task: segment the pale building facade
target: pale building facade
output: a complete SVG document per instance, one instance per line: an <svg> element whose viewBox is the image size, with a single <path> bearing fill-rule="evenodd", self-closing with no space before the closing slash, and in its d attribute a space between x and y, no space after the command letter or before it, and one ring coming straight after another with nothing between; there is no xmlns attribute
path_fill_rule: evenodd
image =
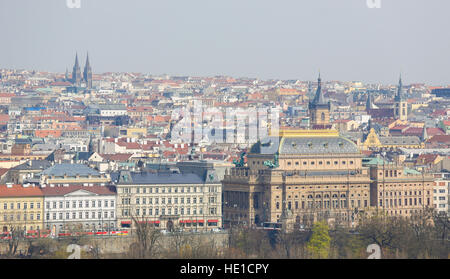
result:
<svg viewBox="0 0 450 279"><path fill-rule="evenodd" d="M117 227L116 222L116 195L114 187L104 186L92 186L71 185L67 186L47 186L42 188L45 208L44 225L46 229L51 230L56 233L62 232L79 231L96 231L100 230L105 231L111 230Z"/></svg>
<svg viewBox="0 0 450 279"><path fill-rule="evenodd" d="M172 229L178 227L188 230L198 229L199 230L208 230L222 226L222 186L215 173L211 172L202 177L192 173L188 174L170 173L135 173L127 171L122 171L119 173L114 174L113 180L117 188L117 218L118 226L124 228L133 227L133 220L152 223L157 227L163 229Z"/></svg>

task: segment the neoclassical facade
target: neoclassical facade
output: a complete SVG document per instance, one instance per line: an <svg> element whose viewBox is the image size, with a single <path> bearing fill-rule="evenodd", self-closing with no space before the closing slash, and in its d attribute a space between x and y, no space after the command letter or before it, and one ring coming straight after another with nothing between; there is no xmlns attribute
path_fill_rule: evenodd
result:
<svg viewBox="0 0 450 279"><path fill-rule="evenodd" d="M349 140L340 136L337 130L288 130L280 132L278 137L269 137L255 144L247 155L247 166L233 168L225 177L223 181L224 203L224 224L229 226L235 224L259 225L264 222L281 223L287 226L298 226L302 224L309 224L320 219L325 219L331 222L349 226L354 225L358 215L368 210L370 206L370 183L369 168L363 167L362 162L363 155L356 145Z"/></svg>

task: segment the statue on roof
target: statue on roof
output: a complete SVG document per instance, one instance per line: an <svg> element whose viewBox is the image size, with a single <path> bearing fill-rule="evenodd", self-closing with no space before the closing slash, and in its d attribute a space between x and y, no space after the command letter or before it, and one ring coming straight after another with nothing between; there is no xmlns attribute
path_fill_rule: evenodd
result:
<svg viewBox="0 0 450 279"><path fill-rule="evenodd" d="M245 160L246 152L242 152L240 155L240 159L239 161L235 160L233 160L233 165L234 163L235 167L244 167L245 163Z"/></svg>
<svg viewBox="0 0 450 279"><path fill-rule="evenodd" d="M265 161L264 160L264 165L270 168L271 169L280 167L279 166L279 161L278 156L279 158L279 154L277 151L274 156L274 160L272 161L269 160Z"/></svg>

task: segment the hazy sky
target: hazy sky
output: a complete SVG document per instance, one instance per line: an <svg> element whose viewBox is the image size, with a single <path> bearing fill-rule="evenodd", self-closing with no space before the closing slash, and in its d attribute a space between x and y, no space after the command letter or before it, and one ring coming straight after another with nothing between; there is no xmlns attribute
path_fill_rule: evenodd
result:
<svg viewBox="0 0 450 279"><path fill-rule="evenodd" d="M81 0L81 9L69 9L66 5L66 0L0 0L0 68L23 68L57 72L71 71L76 50L81 58L81 66L84 67L86 51L89 51L93 73L112 72L140 72L154 74L189 75L229 75L239 77L247 77L312 80L316 78L319 68L324 80L358 80L369 82L397 83L399 72L403 73L404 83L423 82L430 84L450 84L450 0L381 0L381 9L368 9L365 0L128 0Z"/></svg>

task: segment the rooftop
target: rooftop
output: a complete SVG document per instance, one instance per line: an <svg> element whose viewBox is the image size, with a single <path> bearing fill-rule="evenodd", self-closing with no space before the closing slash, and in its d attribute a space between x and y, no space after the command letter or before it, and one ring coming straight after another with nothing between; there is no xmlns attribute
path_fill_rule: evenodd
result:
<svg viewBox="0 0 450 279"><path fill-rule="evenodd" d="M64 163L60 164L56 164L53 166L45 170L40 174L42 175L55 176L65 176L63 175L72 176L78 176L76 175L85 176L91 175L95 176L99 176L101 174L93 169L92 169L87 166L82 164L77 164Z"/></svg>

